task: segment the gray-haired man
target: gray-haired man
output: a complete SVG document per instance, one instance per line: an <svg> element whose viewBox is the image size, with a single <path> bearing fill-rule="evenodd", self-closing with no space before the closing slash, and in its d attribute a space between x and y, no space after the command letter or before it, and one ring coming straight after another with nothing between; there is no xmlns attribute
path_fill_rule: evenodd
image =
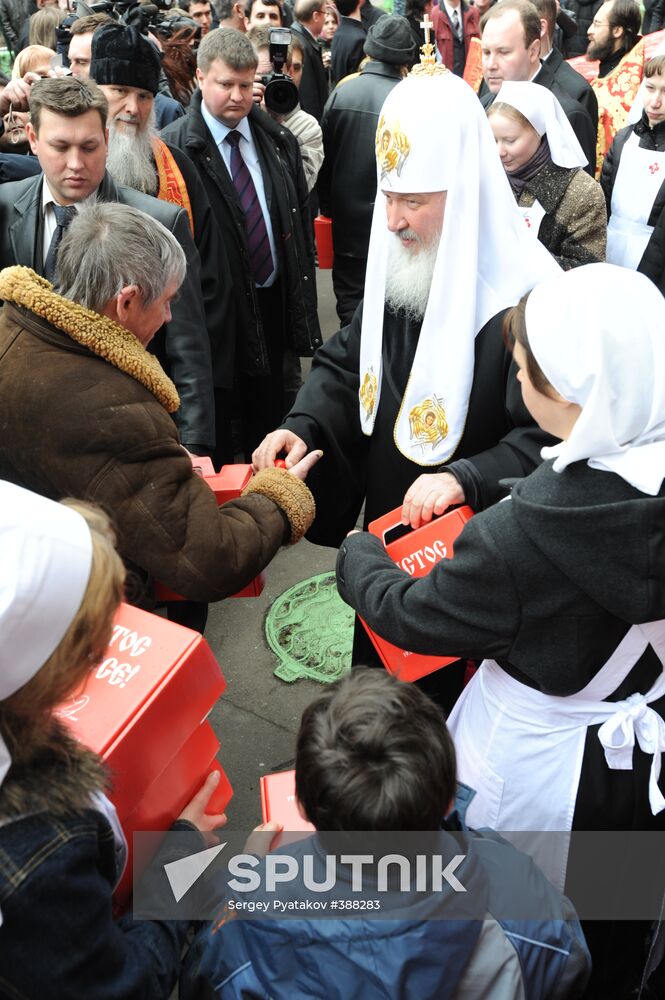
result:
<svg viewBox="0 0 665 1000"><path fill-rule="evenodd" d="M115 520L120 554L147 581L156 578L194 603L218 600L242 588L288 539L296 542L313 518L312 496L300 480L319 455L311 453L293 476L278 468L254 479L247 495L218 509L214 494L195 473L170 417L179 404L176 390L146 346L157 329L170 319L171 304L186 273L185 253L168 229L135 209L119 204L92 203L81 207L60 244L55 290L26 267L7 268L0 277L0 296L5 302L0 332L0 477L53 499L71 496L99 503ZM133 602L150 603L150 591L128 595Z"/></svg>
<svg viewBox="0 0 665 1000"><path fill-rule="evenodd" d="M106 118L108 105L104 95L94 82L70 78L40 80L31 87L30 104L32 119L27 128L31 146L44 171L43 175L0 185L0 267L22 264L52 279L58 242L78 205L88 198L132 205L164 224L184 249L187 260L187 271L173 315L156 342L181 395L181 406L176 416L184 445L194 453L207 452L214 446L214 405L210 352L201 288L200 259L191 235L187 214L183 209L115 183L105 169L107 150Z"/></svg>

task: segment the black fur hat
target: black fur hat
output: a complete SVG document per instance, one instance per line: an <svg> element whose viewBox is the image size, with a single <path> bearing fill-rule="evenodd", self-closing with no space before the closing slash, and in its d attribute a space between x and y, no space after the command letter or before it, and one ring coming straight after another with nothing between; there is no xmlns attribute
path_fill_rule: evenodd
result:
<svg viewBox="0 0 665 1000"><path fill-rule="evenodd" d="M161 65L159 55L153 44L141 35L137 28L114 23L108 23L100 26L93 34L90 76L96 83L103 85L114 85L139 88L157 94Z"/></svg>

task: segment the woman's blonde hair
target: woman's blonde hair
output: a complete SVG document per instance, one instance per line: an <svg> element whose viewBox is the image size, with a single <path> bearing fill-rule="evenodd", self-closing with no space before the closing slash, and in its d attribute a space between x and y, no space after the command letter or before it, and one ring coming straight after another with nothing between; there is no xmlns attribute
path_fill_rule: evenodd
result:
<svg viewBox="0 0 665 1000"><path fill-rule="evenodd" d="M487 111L487 117L490 118L495 114L500 114L524 128L528 128L536 134L539 134L528 119L517 109L514 106L504 102L500 102L494 101Z"/></svg>
<svg viewBox="0 0 665 1000"><path fill-rule="evenodd" d="M37 45L47 47L55 52L57 44L57 29L68 15L65 11L61 10L56 6L51 6L41 9L30 17L29 37L29 45Z"/></svg>
<svg viewBox="0 0 665 1000"><path fill-rule="evenodd" d="M36 67L40 65L45 59L49 60L57 54L54 50L39 44L31 44L21 51L17 56L14 62L11 75L13 79L22 78L27 72L36 71Z"/></svg>
<svg viewBox="0 0 665 1000"><path fill-rule="evenodd" d="M79 608L65 635L56 649L33 677L10 697L0 702L0 729L14 762L28 759L37 747L49 742L51 728L48 718L52 710L77 688L102 658L111 636L113 617L123 597L125 574L124 565L115 548L115 536L108 517L98 507L77 500L65 500L64 504L78 512L86 521L92 538L92 561L88 584Z"/></svg>

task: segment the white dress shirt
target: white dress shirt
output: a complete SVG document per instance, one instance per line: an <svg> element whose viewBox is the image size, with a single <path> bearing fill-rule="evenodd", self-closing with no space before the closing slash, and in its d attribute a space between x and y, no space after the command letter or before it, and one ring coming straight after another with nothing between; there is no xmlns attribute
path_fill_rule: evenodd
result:
<svg viewBox="0 0 665 1000"><path fill-rule="evenodd" d="M225 141L227 134L235 130L240 134L241 138L238 148L253 180L266 226L272 255L274 270L263 285L256 287L268 287L275 283L277 276L277 255L270 215L266 199L262 173L257 150L251 131L247 117L243 118L234 129L225 125L211 114L203 100L201 100L201 114L217 145L230 176L231 145Z"/></svg>

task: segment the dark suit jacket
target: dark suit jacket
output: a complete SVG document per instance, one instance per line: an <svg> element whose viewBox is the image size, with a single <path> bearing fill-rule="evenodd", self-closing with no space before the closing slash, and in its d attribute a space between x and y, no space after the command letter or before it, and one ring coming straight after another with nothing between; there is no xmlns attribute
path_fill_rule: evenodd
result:
<svg viewBox="0 0 665 1000"><path fill-rule="evenodd" d="M125 204L140 210L163 224L178 240L187 256L187 272L178 297L172 304L172 321L160 330L153 341L158 350L162 339L171 374L181 396L181 406L176 416L182 441L191 450L212 449L215 442L214 403L209 346L201 294L200 262L185 211L171 204L116 184L106 172L97 193L98 200ZM42 226L41 208L43 176L39 176L0 185L0 267L23 265L43 273Z"/></svg>
<svg viewBox="0 0 665 1000"><path fill-rule="evenodd" d="M348 17L340 17L340 25L332 39L331 50L331 72L333 83L337 84L341 78L357 71L360 63L364 57L364 45L366 38L366 31L362 22Z"/></svg>
<svg viewBox="0 0 665 1000"><path fill-rule="evenodd" d="M303 70L300 88L300 103L302 110L314 116L320 123L324 107L328 94L328 82L326 70L323 66L321 50L316 41L307 29L296 20L291 27L292 32L297 35L304 45L304 59Z"/></svg>
<svg viewBox="0 0 665 1000"><path fill-rule="evenodd" d="M284 344L302 356L311 356L322 341L317 312L314 257L309 224L309 201L297 139L287 129L253 105L248 118L257 149L279 262L282 303L281 317L274 317L275 324L282 324ZM169 145L175 145L190 157L200 176L228 254L235 298L236 318L234 370L250 378L270 375L270 362L249 261L244 215L233 183L216 144L201 113L201 92L196 90L190 103L187 116L171 124L162 135Z"/></svg>
<svg viewBox="0 0 665 1000"><path fill-rule="evenodd" d="M547 67L552 71L556 84L561 88L572 98L581 104L590 115L594 129L597 130L598 124L598 103L594 90L584 78L565 61L560 51L554 48L546 60Z"/></svg>
<svg viewBox="0 0 665 1000"><path fill-rule="evenodd" d="M576 135L588 162L585 171L593 177L595 173L597 131L594 127L590 115L579 102L571 98L565 90L556 80L552 71L547 64L541 63L541 68L533 81L547 88L557 97ZM482 105L486 109L490 107L494 100L496 95L489 91L480 97Z"/></svg>

